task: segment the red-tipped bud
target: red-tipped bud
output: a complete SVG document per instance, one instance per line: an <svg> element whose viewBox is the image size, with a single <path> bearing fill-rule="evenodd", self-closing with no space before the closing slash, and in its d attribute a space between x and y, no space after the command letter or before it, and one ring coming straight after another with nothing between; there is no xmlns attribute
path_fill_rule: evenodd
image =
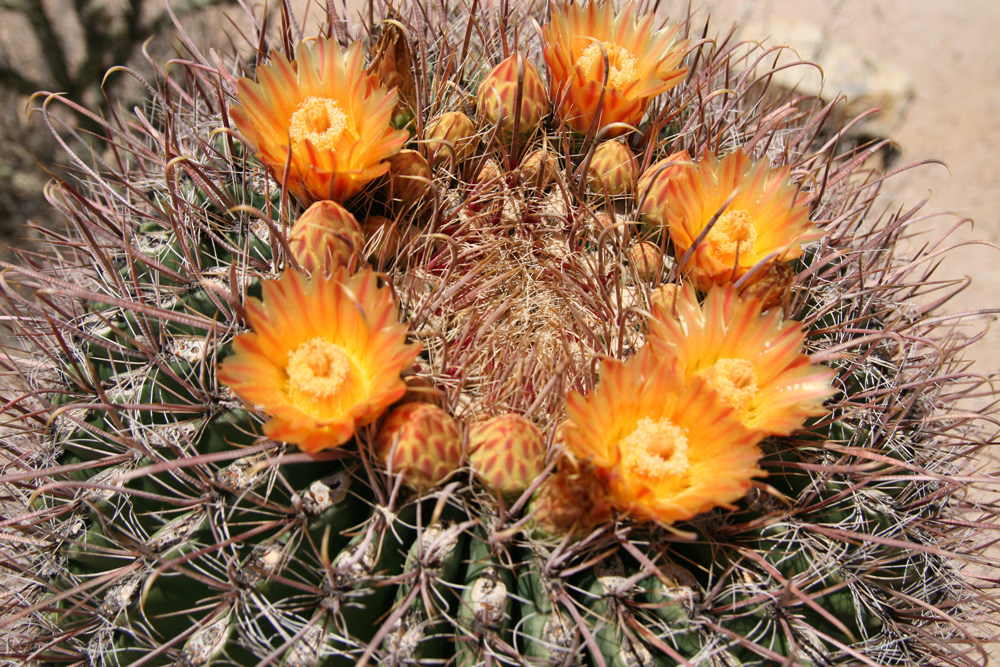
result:
<svg viewBox="0 0 1000 667"><path fill-rule="evenodd" d="M287 238L289 249L299 266L311 274L321 271L329 274L341 267L347 267L358 261L354 258L364 246L364 237L361 226L353 215L337 202L330 200L322 200L314 203L303 213L292 227Z"/></svg>
<svg viewBox="0 0 1000 667"><path fill-rule="evenodd" d="M439 406L419 402L404 404L392 410L380 429L376 441L376 447L379 455L390 472L404 475L405 482L418 489L428 489L438 484L461 465L462 453L460 430L454 419Z"/></svg>
<svg viewBox="0 0 1000 667"><path fill-rule="evenodd" d="M640 218L644 221L661 227L666 225L664 213L668 200L668 185L671 180L687 169L692 167L691 157L685 149L667 157L653 164L641 174L636 187L636 195L641 204L639 211Z"/></svg>
<svg viewBox="0 0 1000 667"><path fill-rule="evenodd" d="M549 103L545 87L535 66L520 54L515 53L500 63L484 78L479 87L477 98L477 111L481 120L489 127L498 126L505 137L513 134L517 111L517 100L519 73L519 63L523 74L521 81L521 100L519 124L519 133L523 136L532 133L540 124L549 111Z"/></svg>
<svg viewBox="0 0 1000 667"><path fill-rule="evenodd" d="M469 435L469 463L485 486L495 492L504 495L520 494L543 472L545 464L545 444L541 433L534 424L521 415L508 413L471 425Z"/></svg>
<svg viewBox="0 0 1000 667"><path fill-rule="evenodd" d="M596 471L585 464L577 464L565 456L559 463L559 468L543 482L532 501L531 507L535 528L543 534L552 536L579 535L612 518L613 506Z"/></svg>
<svg viewBox="0 0 1000 667"><path fill-rule="evenodd" d="M453 158L457 165L475 156L479 143L474 121L462 112L446 112L429 123L425 132L425 139L432 164L436 165L441 162L448 164Z"/></svg>
<svg viewBox="0 0 1000 667"><path fill-rule="evenodd" d="M389 185L390 197L406 206L414 204L421 200L430 190L432 177L432 172L429 164L425 158L416 151L412 150L403 150L389 159Z"/></svg>
<svg viewBox="0 0 1000 667"><path fill-rule="evenodd" d="M657 244L646 241L639 241L628 249L628 261L638 279L645 282L656 281L660 274L663 263L663 253Z"/></svg>
<svg viewBox="0 0 1000 667"><path fill-rule="evenodd" d="M544 148L540 148L527 154L521 162L519 183L524 187L545 190L554 180L558 166L558 158L554 153Z"/></svg>
<svg viewBox="0 0 1000 667"><path fill-rule="evenodd" d="M614 197L634 193L638 176L638 163L633 153L626 144L613 140L602 142L595 150L588 169L588 186L595 193L602 196L605 194Z"/></svg>
<svg viewBox="0 0 1000 667"><path fill-rule="evenodd" d="M667 283L658 286L650 292L650 307L659 309L659 312L668 313L672 312L681 287L675 284Z"/></svg>
<svg viewBox="0 0 1000 667"><path fill-rule="evenodd" d="M378 266L386 265L399 255L419 234L419 229L407 222L396 222L388 218L376 215L367 217L363 224L363 230L366 241L366 255Z"/></svg>

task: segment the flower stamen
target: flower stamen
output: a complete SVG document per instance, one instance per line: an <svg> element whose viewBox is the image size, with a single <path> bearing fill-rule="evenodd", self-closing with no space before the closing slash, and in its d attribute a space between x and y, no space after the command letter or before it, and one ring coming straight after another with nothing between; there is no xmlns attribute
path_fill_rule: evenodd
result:
<svg viewBox="0 0 1000 667"><path fill-rule="evenodd" d="M753 217L746 210L731 210L722 214L707 235L706 241L716 257L725 263L733 263L738 255L745 258L753 256L755 244L758 236Z"/></svg>
<svg viewBox="0 0 1000 667"><path fill-rule="evenodd" d="M577 65L593 79L599 79L603 62L602 45L607 54L610 70L608 77L609 85L620 90L638 79L637 64L637 58L622 46L609 42L593 42L585 49L577 61Z"/></svg>
<svg viewBox="0 0 1000 667"><path fill-rule="evenodd" d="M662 481L671 477L678 478L685 474L690 468L688 457L688 441L683 429L668 419L653 420L648 418L643 418L638 421L634 430L620 441L620 450L622 454L622 466L625 471L639 477L656 482Z"/></svg>
<svg viewBox="0 0 1000 667"><path fill-rule="evenodd" d="M702 370L698 374L706 379L717 392L721 401L741 413L747 409L757 394L759 389L753 363L745 359L727 358L721 358L715 364Z"/></svg>
<svg viewBox="0 0 1000 667"><path fill-rule="evenodd" d="M319 149L334 149L337 143L345 132L355 140L359 138L357 131L351 118L333 99L313 96L305 99L298 105L290 120L289 133L293 144L307 138Z"/></svg>
<svg viewBox="0 0 1000 667"><path fill-rule="evenodd" d="M350 372L351 361L341 347L320 337L315 337L299 345L294 351L290 351L286 373L288 377L288 391L290 395L301 394L315 401L327 399L341 391Z"/></svg>

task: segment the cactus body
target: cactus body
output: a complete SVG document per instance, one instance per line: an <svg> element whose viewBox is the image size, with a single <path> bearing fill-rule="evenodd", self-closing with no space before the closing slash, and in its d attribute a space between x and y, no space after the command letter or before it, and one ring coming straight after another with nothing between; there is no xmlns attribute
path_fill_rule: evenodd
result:
<svg viewBox="0 0 1000 667"><path fill-rule="evenodd" d="M377 163L356 155L362 174L328 166L318 186L305 142L290 182L278 161L258 156L244 139L284 146L234 106L244 96L310 71L280 55L249 84L196 53L173 66L148 115L108 125L107 158L49 193L73 228L4 274L4 309L28 351L8 365L24 388L5 402L4 482L30 502L12 518L29 564L12 566L29 589L6 614L14 660L105 665L567 665L976 664L957 633L977 608L974 585L960 577L955 553L972 547L956 508L969 416L948 411L955 396L971 391L955 357L963 344L929 308L916 307L936 254L899 262L892 254L911 211L879 219L871 210L878 182L858 173L869 148L834 151L823 126L829 110L817 100L766 95L733 69L758 60L721 41L701 40L685 74L674 28L657 34L662 78L644 83L664 95L628 98L629 54L596 31L573 60L549 43L514 52L528 36L463 14L456 32L414 9L384 25L364 87L397 80L401 93L378 92ZM787 166L822 238L708 297L681 286L684 266L663 227L676 164L721 146ZM754 334L761 357L788 349L788 386L809 387L810 407L765 432L740 431L735 407L714 403L737 358L713 359L712 380L673 377L688 324L670 324L670 317L708 318L699 305L746 298L761 320L800 323L772 341L741 320L723 325ZM587 184L592 143L629 129L640 126L626 141L651 164L634 189L601 181L601 198ZM722 490L682 407L696 407L721 461L727 429L738 434L741 477ZM294 228L323 188L357 224L311 243ZM354 367L374 340L390 340L355 388L333 390L334 345ZM431 120L465 112L478 90L476 145ZM678 479L696 479L707 491L686 514L669 504ZM421 157L418 141L437 136L454 145L457 160ZM611 21L629 35L654 19L631 8ZM345 266L296 274L286 253ZM330 15L330 40L371 35ZM255 375L239 365L251 347L274 363ZM302 123L336 115L308 94ZM553 69L602 75L561 89ZM291 46L296 28L283 13L282 35ZM650 397L614 388L675 389ZM360 72L363 43L346 51ZM536 67L547 54L549 94ZM232 116L254 136L227 131ZM614 420L624 411L635 417L627 429ZM596 3L582 17L611 15ZM773 113L794 100L799 114ZM484 78L481 63L503 61Z"/></svg>

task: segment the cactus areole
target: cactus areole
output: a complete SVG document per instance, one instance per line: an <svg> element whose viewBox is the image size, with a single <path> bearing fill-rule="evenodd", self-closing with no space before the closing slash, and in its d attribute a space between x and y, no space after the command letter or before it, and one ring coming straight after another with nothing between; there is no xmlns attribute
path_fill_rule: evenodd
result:
<svg viewBox="0 0 1000 667"><path fill-rule="evenodd" d="M136 665L868 665L979 664L974 616L987 608L995 563L973 580L962 575L992 520L967 511L965 461L983 437L957 397L993 393L958 360L966 341L938 313L942 287L928 280L938 248L902 258L895 247L916 208L878 209L879 176L865 163L879 148L855 142L832 105L772 85L763 46L714 37L697 23L663 23L646 3L594 3L515 17L455 6L407 5L367 24L342 19L332 2L318 27L283 10L242 23L250 60L194 50L163 69L145 106L90 116L108 130L99 147L71 156L77 171L48 190L70 226L4 267L3 318L17 337L8 345L3 449L4 536L16 549L3 559L5 655L18 664ZM54 95L41 111L78 106Z"/></svg>

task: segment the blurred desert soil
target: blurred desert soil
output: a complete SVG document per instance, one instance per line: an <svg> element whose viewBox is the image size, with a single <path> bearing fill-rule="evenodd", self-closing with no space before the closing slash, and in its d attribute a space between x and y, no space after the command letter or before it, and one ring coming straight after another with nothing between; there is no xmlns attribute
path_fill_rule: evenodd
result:
<svg viewBox="0 0 1000 667"><path fill-rule="evenodd" d="M146 78L154 75L150 59L161 66L175 56L172 20L162 0L0 0L0 243L16 245L35 235L24 228L29 220L48 227L59 226L60 221L43 196L43 188L52 175L64 176L70 162L38 113L27 114L27 107L38 107L45 97L30 98L36 91L58 93L95 111L108 99L125 110L143 102L146 91L134 78L123 72L111 73L102 89L103 76L112 66L125 65ZM236 6L236 0L169 0L174 14L182 19L197 43L212 39L220 50L228 51L219 9ZM59 104L52 103L53 124L67 138L70 133L63 123L78 130L81 137L98 130L97 124L84 122ZM0 251L0 259L10 259L8 254ZM75 151L81 145L70 138Z"/></svg>
<svg viewBox="0 0 1000 667"><path fill-rule="evenodd" d="M914 244L933 240L942 231L956 226L950 242L958 247L944 256L936 278L973 281L945 310L952 313L1000 307L1000 251L987 244L1000 242L1000 124L996 120L1000 102L1000 3L991 0L775 0L693 0L697 24L708 17L719 32L738 22L747 27L742 36L794 47L803 58L816 60L824 67L826 94L844 91L856 109L881 105L887 110L870 124L871 133L893 140L901 152L893 167L933 160L944 162L907 170L888 179L880 206L886 209L908 207L930 197L923 210L928 216L913 224ZM22 237L26 220L52 221L40 192L48 175L39 165L65 160L37 116L29 122L23 116L26 95L0 88L0 230L12 241ZM12 21L0 10L0 64L11 64L27 73L46 75L39 42L22 21ZM81 46L86 26L73 22L68 0L22 0L41 3L55 17L62 16L57 35L78 67L85 55ZM226 49L226 23L215 13L201 11L184 20L196 42ZM970 352L976 372L987 374L1000 369L1000 326L994 326ZM160 58L170 57L169 38L159 37L150 49ZM999 459L990 452L974 465L985 470L1000 471ZM127 103L139 92L126 84L112 91ZM819 86L820 80L802 67L802 86ZM129 61L142 71L150 71L136 52ZM347 4L356 15L368 1L352 0ZM968 329L969 333L989 327L985 317ZM994 664L1000 665L1000 647L994 646ZM124 0L103 3L121 10ZM196 8L209 2L183 2ZM84 96L96 101L94 88ZM687 3L675 0L671 6L682 7ZM294 5L301 8L307 0L296 0Z"/></svg>

